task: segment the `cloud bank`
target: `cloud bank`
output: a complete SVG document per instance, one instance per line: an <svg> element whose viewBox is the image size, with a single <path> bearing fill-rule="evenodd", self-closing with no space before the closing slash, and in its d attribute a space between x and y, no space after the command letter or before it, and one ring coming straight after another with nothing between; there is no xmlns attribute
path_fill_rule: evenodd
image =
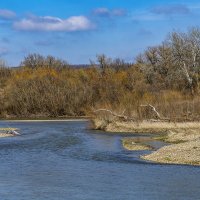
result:
<svg viewBox="0 0 200 200"><path fill-rule="evenodd" d="M93 28L94 26L88 18L84 16L73 16L66 19L62 19L57 17L48 16L40 17L36 16L32 16L32 17L21 19L20 21L16 21L13 26L14 26L15 29L25 31L64 31L68 32L81 31L89 30Z"/></svg>

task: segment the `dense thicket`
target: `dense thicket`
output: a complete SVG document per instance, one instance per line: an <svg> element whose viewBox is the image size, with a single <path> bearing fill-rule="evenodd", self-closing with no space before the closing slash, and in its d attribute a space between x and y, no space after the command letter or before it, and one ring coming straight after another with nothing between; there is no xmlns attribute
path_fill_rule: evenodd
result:
<svg viewBox="0 0 200 200"><path fill-rule="evenodd" d="M90 66L81 68L73 68L64 61L50 56L44 57L37 54L32 54L25 57L19 68L6 68L2 63L0 69L0 113L2 117L17 116L17 117L46 116L54 117L59 116L78 116L91 115L92 111L99 108L105 108L125 113L138 119L149 118L151 114L148 108L140 105L153 104L163 116L173 119L185 118L186 119L198 120L200 112L199 86L200 76L200 29L196 28L192 28L187 33L175 32L171 33L161 45L147 48L145 52L138 56L135 63L127 63L119 59L112 60L104 55L99 55L96 62L91 62Z"/></svg>

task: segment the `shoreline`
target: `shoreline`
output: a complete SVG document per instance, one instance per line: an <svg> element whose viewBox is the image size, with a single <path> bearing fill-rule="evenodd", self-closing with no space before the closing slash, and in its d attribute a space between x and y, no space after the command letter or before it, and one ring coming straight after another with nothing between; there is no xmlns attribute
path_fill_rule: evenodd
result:
<svg viewBox="0 0 200 200"><path fill-rule="evenodd" d="M77 121L90 121L90 119L80 119L82 118L78 119L73 119L73 118L71 119L16 119L0 120L0 121L15 122L66 122L70 121L68 122Z"/></svg>
<svg viewBox="0 0 200 200"><path fill-rule="evenodd" d="M128 122L114 122L106 124L100 124L105 122L98 120L93 120L94 128L98 129L102 129L108 133L117 132L123 133L141 134L159 134L159 136L153 136L154 140L163 141L169 144L159 149L152 151L148 154L139 156L142 159L158 163L167 164L178 164L200 166L200 122L180 122L176 123L168 122L149 122L145 121L140 123Z"/></svg>
<svg viewBox="0 0 200 200"><path fill-rule="evenodd" d="M0 121L5 122L36 122L34 123L41 122L85 122L90 121L90 119L76 118L77 119L72 118L70 119L6 119L8 120L4 119L5 120L0 119ZM0 132L0 138L16 137L15 136L15 135L7 133L2 133ZM4 128L0 127L0 131L7 131L12 130L16 130L16 128Z"/></svg>
<svg viewBox="0 0 200 200"><path fill-rule="evenodd" d="M51 121L55 121L70 120L89 120L92 118L89 116L62 116L54 117L50 117L43 115L45 116L31 116L27 117L23 116L20 117L14 116L0 117L0 121L49 121L47 120Z"/></svg>

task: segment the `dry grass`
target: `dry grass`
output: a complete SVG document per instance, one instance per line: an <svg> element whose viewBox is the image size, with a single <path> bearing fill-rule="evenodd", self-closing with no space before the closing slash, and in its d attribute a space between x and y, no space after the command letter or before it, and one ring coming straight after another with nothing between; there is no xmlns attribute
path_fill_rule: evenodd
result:
<svg viewBox="0 0 200 200"><path fill-rule="evenodd" d="M166 122L152 122L144 121L139 123L133 122L121 122L117 121L109 123L104 121L104 120L95 119L94 122L94 127L97 129L104 129L105 131L112 132L124 132L143 133L166 133L170 131L176 131L195 130L200 130L200 122L187 122L183 123L183 122L178 123Z"/></svg>
<svg viewBox="0 0 200 200"><path fill-rule="evenodd" d="M178 143L182 142L193 141L199 139L200 139L200 129L189 128L187 129L179 130L169 131L167 135L165 136L164 140L165 142L174 143Z"/></svg>
<svg viewBox="0 0 200 200"><path fill-rule="evenodd" d="M147 150L150 150L151 148L151 147L140 143L136 142L135 138L130 138L131 137L127 138L123 138L122 141L123 148L124 148L131 151Z"/></svg>
<svg viewBox="0 0 200 200"><path fill-rule="evenodd" d="M10 131L19 130L17 128L0 128L0 131Z"/></svg>

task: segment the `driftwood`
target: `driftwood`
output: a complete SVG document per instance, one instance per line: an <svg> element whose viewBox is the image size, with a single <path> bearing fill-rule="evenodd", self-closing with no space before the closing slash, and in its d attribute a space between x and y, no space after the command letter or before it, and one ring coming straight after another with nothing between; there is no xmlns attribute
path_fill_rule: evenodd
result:
<svg viewBox="0 0 200 200"><path fill-rule="evenodd" d="M118 114L110 110L106 109L97 109L99 110L95 110L94 113L101 112L105 112L109 113L114 116L127 121L130 120L134 120L134 118L130 117L124 115L125 109L122 114Z"/></svg>
<svg viewBox="0 0 200 200"><path fill-rule="evenodd" d="M149 121L156 122L170 121L170 118L161 117L160 113L157 111L155 107L150 104L145 104L147 105L140 105L140 107L149 107L154 114L155 114L155 118L151 119L149 119ZM126 121L137 121L137 119L130 117L129 117L125 115L124 114L125 110L122 114L118 114L110 110L106 109L99 109L92 112L96 113L101 112L106 112L117 118L122 119Z"/></svg>
<svg viewBox="0 0 200 200"><path fill-rule="evenodd" d="M159 120L151 119L151 121L170 121L170 119L169 118L165 118L161 117L161 116L154 106L150 105L152 104L148 104L146 105L140 105L140 107L149 107L152 111L154 114L155 112L156 118Z"/></svg>

